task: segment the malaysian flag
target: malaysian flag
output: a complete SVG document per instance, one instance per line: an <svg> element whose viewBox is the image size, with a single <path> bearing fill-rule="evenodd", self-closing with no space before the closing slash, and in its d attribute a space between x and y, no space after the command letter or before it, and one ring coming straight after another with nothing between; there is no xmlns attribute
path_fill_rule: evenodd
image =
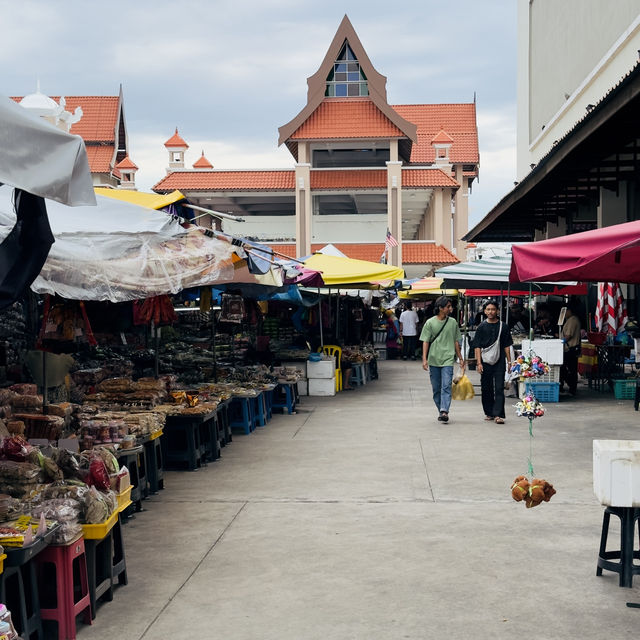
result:
<svg viewBox="0 0 640 640"><path fill-rule="evenodd" d="M388 251L393 247L398 245L398 241L394 238L389 229L387 229L385 243L385 250Z"/></svg>

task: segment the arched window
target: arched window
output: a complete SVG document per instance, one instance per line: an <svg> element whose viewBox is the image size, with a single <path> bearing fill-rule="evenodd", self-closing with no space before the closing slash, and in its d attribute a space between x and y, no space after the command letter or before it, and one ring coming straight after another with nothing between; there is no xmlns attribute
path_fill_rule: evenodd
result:
<svg viewBox="0 0 640 640"><path fill-rule="evenodd" d="M325 96L332 97L345 97L368 96L367 78L346 40L335 63L327 78Z"/></svg>

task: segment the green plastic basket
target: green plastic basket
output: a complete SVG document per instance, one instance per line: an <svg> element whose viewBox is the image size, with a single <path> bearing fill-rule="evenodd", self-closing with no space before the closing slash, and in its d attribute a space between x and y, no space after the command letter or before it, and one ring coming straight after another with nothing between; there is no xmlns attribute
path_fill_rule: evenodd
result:
<svg viewBox="0 0 640 640"><path fill-rule="evenodd" d="M636 379L617 379L613 380L614 386L614 395L616 399L635 399L636 383Z"/></svg>

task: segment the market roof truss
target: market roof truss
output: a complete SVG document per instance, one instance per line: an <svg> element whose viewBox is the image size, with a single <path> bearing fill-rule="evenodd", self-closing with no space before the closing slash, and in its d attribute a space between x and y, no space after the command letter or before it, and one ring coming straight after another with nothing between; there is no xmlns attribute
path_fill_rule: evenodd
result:
<svg viewBox="0 0 640 640"><path fill-rule="evenodd" d="M584 203L597 201L601 187L618 193L623 181L640 182L640 121L637 115L640 111L640 65L636 67L589 113L560 140L555 142L551 149L522 181L493 208L481 222L463 238L470 241L533 241L536 229L544 229L547 222L557 223L559 218L568 217Z"/></svg>

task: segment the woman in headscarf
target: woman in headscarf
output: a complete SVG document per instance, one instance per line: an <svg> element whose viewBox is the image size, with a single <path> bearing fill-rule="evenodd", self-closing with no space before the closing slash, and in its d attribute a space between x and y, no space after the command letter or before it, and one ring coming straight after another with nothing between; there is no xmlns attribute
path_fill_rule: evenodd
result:
<svg viewBox="0 0 640 640"><path fill-rule="evenodd" d="M398 357L400 346L399 342L400 330L398 321L392 309L388 309L386 312L386 324L387 332L386 341L387 359L395 359Z"/></svg>

